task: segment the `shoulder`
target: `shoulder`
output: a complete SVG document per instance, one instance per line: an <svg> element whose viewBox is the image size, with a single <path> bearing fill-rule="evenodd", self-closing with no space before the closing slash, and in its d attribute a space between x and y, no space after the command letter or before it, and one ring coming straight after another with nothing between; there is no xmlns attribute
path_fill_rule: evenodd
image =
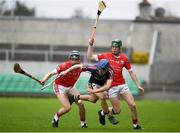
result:
<svg viewBox="0 0 180 133"><path fill-rule="evenodd" d="M104 52L102 53L97 54L99 55L108 55L112 53L109 52Z"/></svg>
<svg viewBox="0 0 180 133"><path fill-rule="evenodd" d="M104 52L97 55L100 56L104 58L106 58L112 56L112 53L110 52Z"/></svg>
<svg viewBox="0 0 180 133"><path fill-rule="evenodd" d="M71 61L66 61L64 62L58 65L60 66L57 67L62 67L60 68L65 69L67 67L73 66L72 65Z"/></svg>
<svg viewBox="0 0 180 133"><path fill-rule="evenodd" d="M122 54L121 52L120 57L126 60L128 60L127 54L126 56L123 52Z"/></svg>

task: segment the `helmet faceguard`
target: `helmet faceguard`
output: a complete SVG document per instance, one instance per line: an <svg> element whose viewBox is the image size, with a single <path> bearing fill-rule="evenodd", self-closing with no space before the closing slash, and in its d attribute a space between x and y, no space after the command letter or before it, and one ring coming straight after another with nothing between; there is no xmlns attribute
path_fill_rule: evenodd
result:
<svg viewBox="0 0 180 133"><path fill-rule="evenodd" d="M70 60L79 60L80 59L80 55L79 51L74 50L70 52L69 57Z"/></svg>

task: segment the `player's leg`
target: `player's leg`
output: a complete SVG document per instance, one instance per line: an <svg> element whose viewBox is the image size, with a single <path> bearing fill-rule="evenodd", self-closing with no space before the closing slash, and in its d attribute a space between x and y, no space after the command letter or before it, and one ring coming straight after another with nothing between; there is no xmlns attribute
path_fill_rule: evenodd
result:
<svg viewBox="0 0 180 133"><path fill-rule="evenodd" d="M71 105L75 102L74 97L74 96L68 93L67 95L70 103Z"/></svg>
<svg viewBox="0 0 180 133"><path fill-rule="evenodd" d="M109 108L110 112L110 114L115 115L120 114L121 110L119 98L119 96L117 96L113 97L109 98L109 99L111 103L112 107ZM109 120L111 118L110 116ZM118 122L119 124L119 121Z"/></svg>
<svg viewBox="0 0 180 133"><path fill-rule="evenodd" d="M114 115L120 114L121 110L119 97L117 96L115 97L113 97L109 98L109 99L111 103L112 107L109 108L110 112Z"/></svg>
<svg viewBox="0 0 180 133"><path fill-rule="evenodd" d="M62 105L62 107L60 108L58 112L59 116L59 117L68 112L71 110L71 107L67 94L59 93L57 94L56 94L58 98Z"/></svg>
<svg viewBox="0 0 180 133"><path fill-rule="evenodd" d="M130 91L125 91L127 92L122 93L122 95L129 107L131 111L131 115L134 129L141 129L141 128L138 123L138 118L136 106L134 98L131 93Z"/></svg>
<svg viewBox="0 0 180 133"><path fill-rule="evenodd" d="M59 85L55 84L54 86L54 90L57 97L60 102L61 102L62 106L57 113L56 112L53 118L52 125L54 127L58 127L58 125L59 117L66 113L70 111L71 107L71 106L68 99L67 92L68 89L66 87Z"/></svg>
<svg viewBox="0 0 180 133"><path fill-rule="evenodd" d="M85 113L86 112L85 109L84 104L81 102L79 102L75 101L75 102L77 105L79 110L79 114L81 123L81 127L83 128L87 128L86 118ZM77 89L73 88L68 92L72 95L80 95L80 94Z"/></svg>
<svg viewBox="0 0 180 133"><path fill-rule="evenodd" d="M76 100L81 100L88 101L94 103L96 103L98 99L94 94L90 94L92 95L78 95L74 96L76 97Z"/></svg>
<svg viewBox="0 0 180 133"><path fill-rule="evenodd" d="M102 108L104 113L107 114L109 114L109 110L108 105L106 101L106 97L104 93L95 93L95 95L99 98L101 105Z"/></svg>
<svg viewBox="0 0 180 133"><path fill-rule="evenodd" d="M58 122L60 117L64 114L70 111L71 107L71 106L68 99L67 94L61 93L56 93L57 98L58 98L62 105L62 107L57 111L59 112L55 113L52 124L53 127L58 127Z"/></svg>
<svg viewBox="0 0 180 133"><path fill-rule="evenodd" d="M107 115L110 122L110 123L115 124L119 123L118 122L110 112L109 109L106 99L106 94L104 93L96 93L95 95L99 98L101 105L102 110L99 110L98 112L99 118L99 122L103 125L105 125L105 115Z"/></svg>
<svg viewBox="0 0 180 133"><path fill-rule="evenodd" d="M96 93L95 95L99 98L102 110L99 110L98 112L99 120L100 124L105 125L106 121L105 123L105 115L108 114L109 114L109 110L108 105L106 101L105 96L101 93Z"/></svg>
<svg viewBox="0 0 180 133"><path fill-rule="evenodd" d="M113 108L109 108L110 112L114 115L119 114L121 111L120 103L119 99L120 91L121 88L119 86L115 86L111 88L110 89L108 92L109 99L111 103L112 107Z"/></svg>

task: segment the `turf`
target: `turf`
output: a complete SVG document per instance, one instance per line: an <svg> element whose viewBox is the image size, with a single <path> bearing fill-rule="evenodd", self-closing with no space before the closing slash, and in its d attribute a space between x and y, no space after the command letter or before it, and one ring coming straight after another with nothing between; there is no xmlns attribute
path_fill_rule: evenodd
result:
<svg viewBox="0 0 180 133"><path fill-rule="evenodd" d="M130 116L130 112L125 102L123 100L121 103L122 110L121 114L115 117L121 122L115 126L110 124L108 120L105 122L108 123L104 126L101 126L98 121L97 111L99 110L99 103L94 104L92 103L85 102L85 106L87 111L87 115L88 129L81 129L79 120L78 111L76 105L73 105L71 112L70 112L62 117L59 124L59 128L55 129L51 127L51 122L53 114L59 109L60 105L56 98L10 98L4 97L0 99L0 132L9 132L13 131L20 132L133 132L137 131L132 129L131 119ZM140 132L150 132L148 131L157 132L167 132L174 131L172 132L180 131L180 101L156 101L142 100L136 102L138 108L139 118L141 125L144 129Z"/></svg>

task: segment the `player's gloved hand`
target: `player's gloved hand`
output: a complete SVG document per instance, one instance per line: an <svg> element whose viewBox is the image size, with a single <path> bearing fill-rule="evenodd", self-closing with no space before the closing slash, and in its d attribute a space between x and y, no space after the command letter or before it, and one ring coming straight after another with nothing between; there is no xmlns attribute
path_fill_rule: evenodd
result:
<svg viewBox="0 0 180 133"><path fill-rule="evenodd" d="M93 46L94 42L94 38L92 37L90 37L89 40L89 45L92 46Z"/></svg>

